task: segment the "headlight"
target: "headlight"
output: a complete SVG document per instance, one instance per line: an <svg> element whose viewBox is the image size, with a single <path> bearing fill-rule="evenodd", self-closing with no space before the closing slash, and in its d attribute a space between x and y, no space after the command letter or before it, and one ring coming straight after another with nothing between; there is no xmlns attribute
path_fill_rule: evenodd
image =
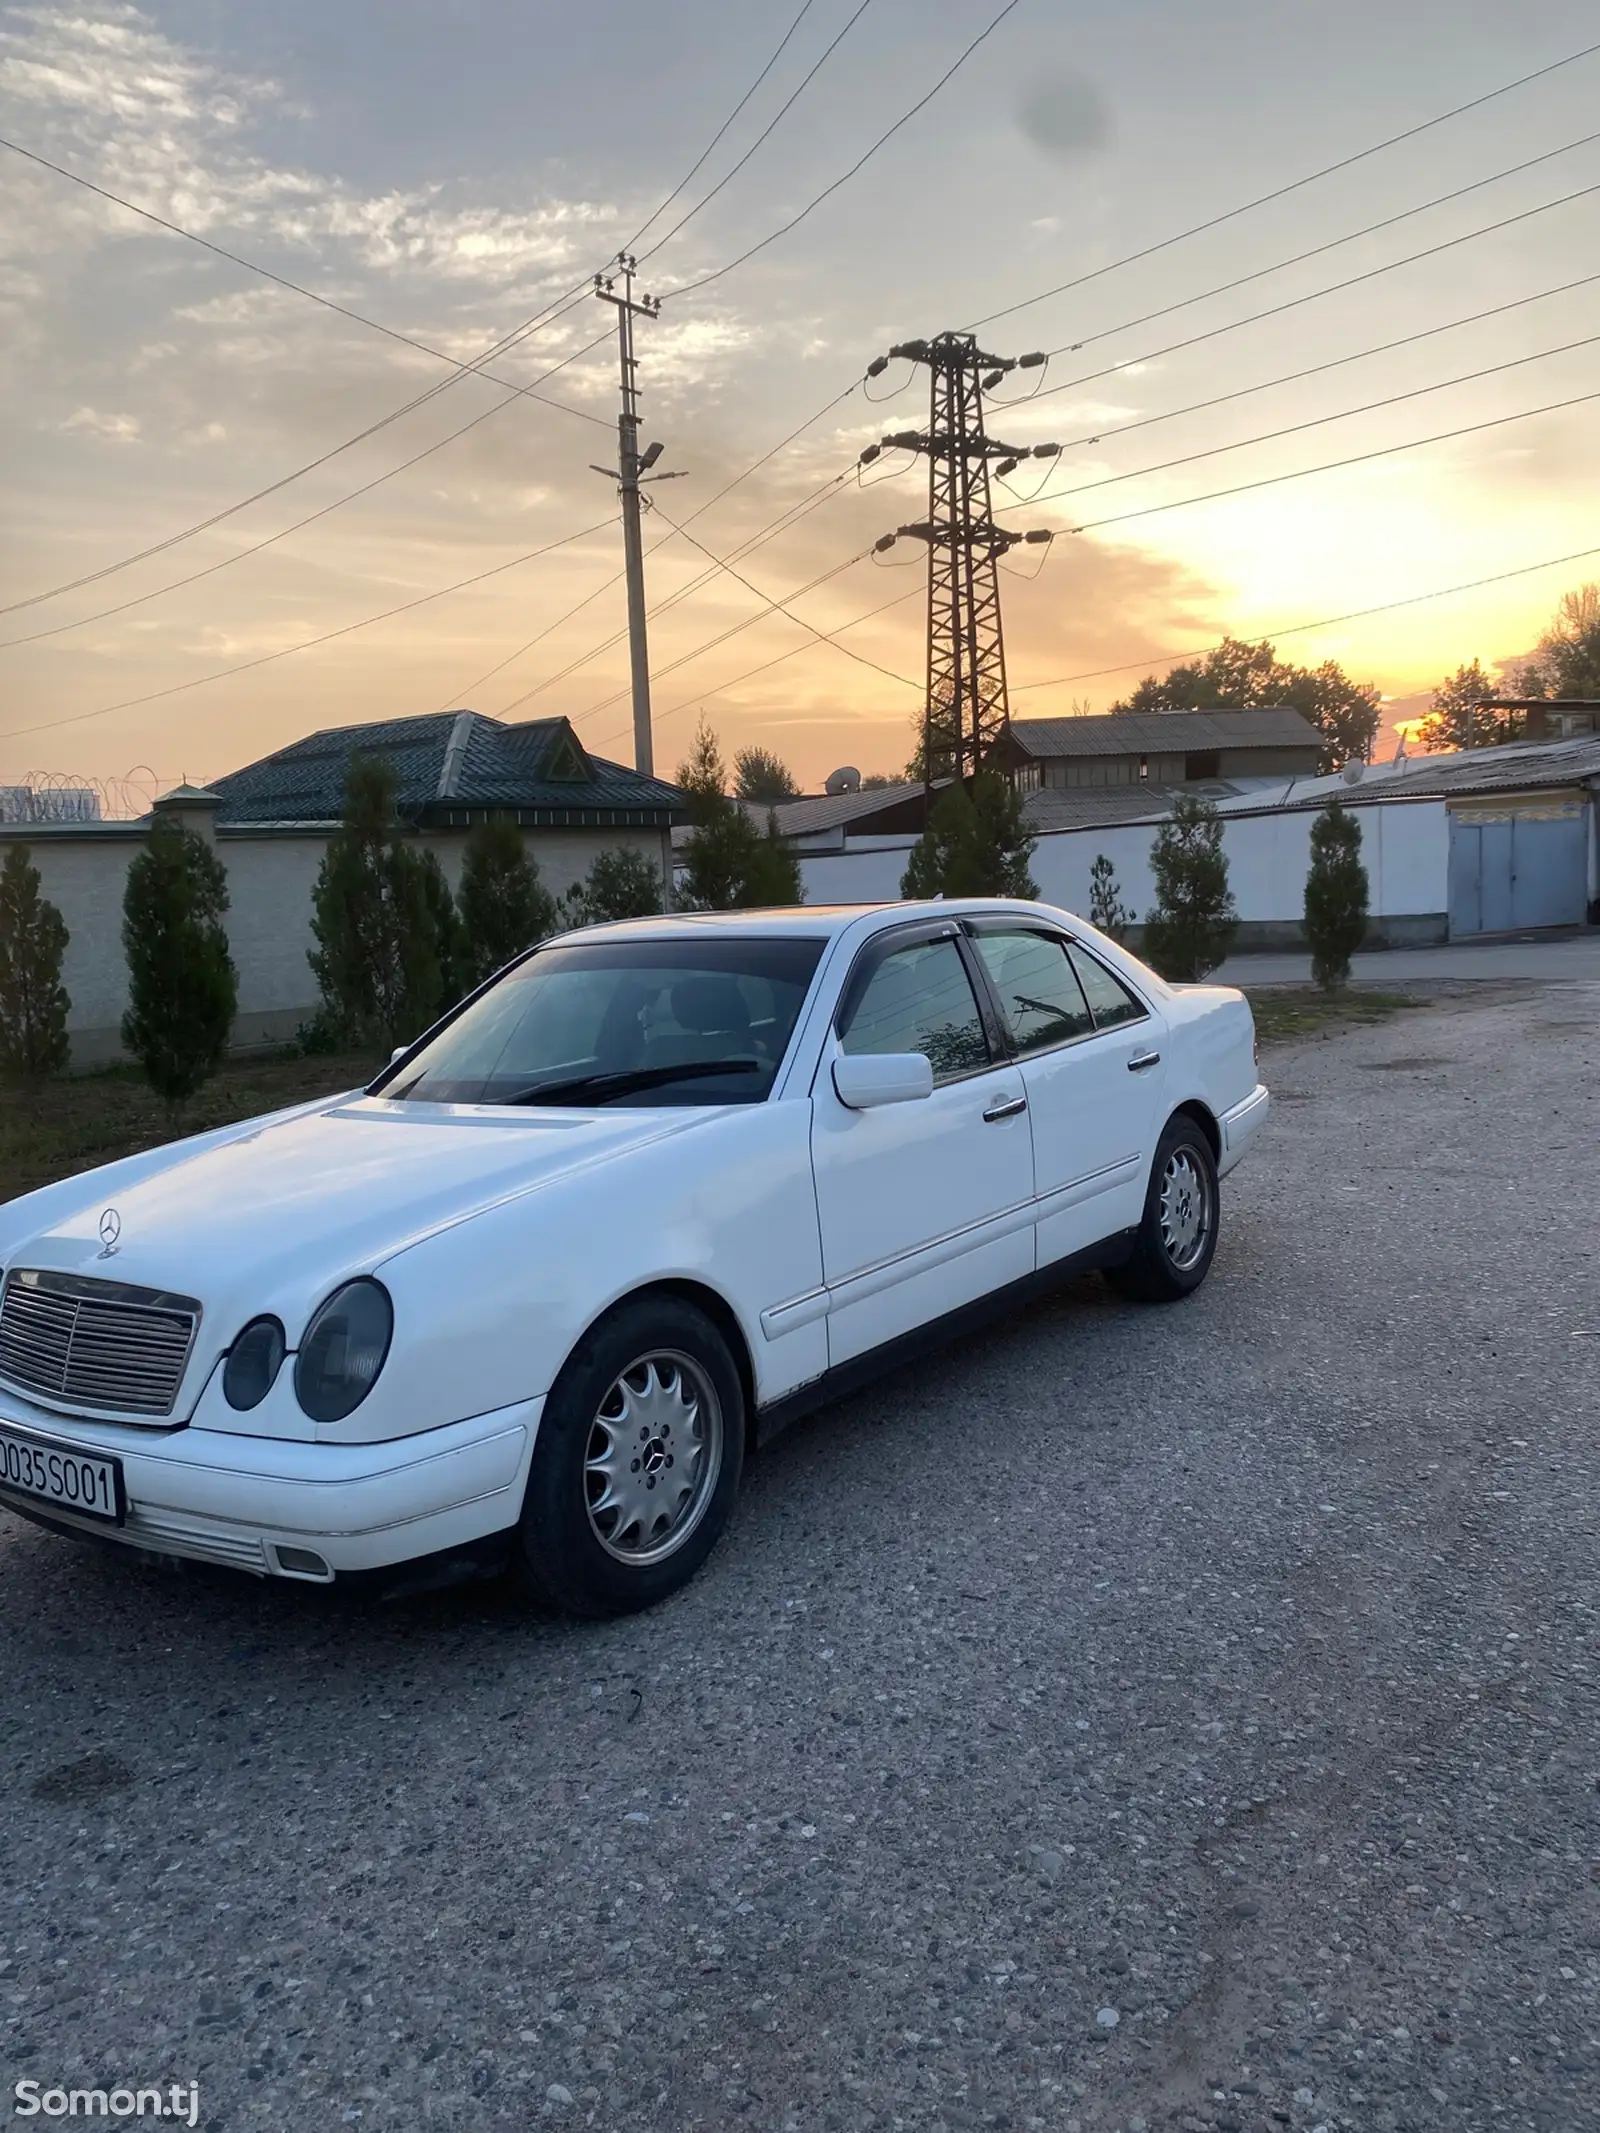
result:
<svg viewBox="0 0 1600 2133"><path fill-rule="evenodd" d="M374 1280L363 1278L344 1285L325 1301L313 1317L300 1346L294 1373L295 1394L304 1412L317 1424L342 1421L361 1404L381 1372L393 1333L393 1308L386 1290Z"/></svg>
<svg viewBox="0 0 1600 2133"><path fill-rule="evenodd" d="M263 1317L251 1322L236 1339L229 1353L223 1375L223 1392L230 1406L237 1410L248 1411L258 1406L272 1388L286 1352L286 1341L283 1327L275 1317Z"/></svg>

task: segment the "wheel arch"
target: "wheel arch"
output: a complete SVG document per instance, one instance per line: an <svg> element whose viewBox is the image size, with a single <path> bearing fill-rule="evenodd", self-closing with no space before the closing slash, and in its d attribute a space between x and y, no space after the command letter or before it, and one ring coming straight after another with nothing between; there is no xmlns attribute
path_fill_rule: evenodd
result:
<svg viewBox="0 0 1600 2133"><path fill-rule="evenodd" d="M756 1403L753 1359L746 1334L735 1310L717 1289L688 1277L665 1277L645 1282L614 1299L575 1339L562 1368L608 1319L620 1311L655 1298L667 1298L692 1305L707 1317L724 1340L738 1374L745 1405L745 1448L747 1453L756 1447L755 1411Z"/></svg>
<svg viewBox="0 0 1600 2133"><path fill-rule="evenodd" d="M1195 1120L1205 1134L1214 1161L1220 1163L1222 1155L1222 1132L1218 1120L1205 1104L1196 1098L1190 1098L1176 1106L1167 1122L1168 1126L1181 1116Z"/></svg>

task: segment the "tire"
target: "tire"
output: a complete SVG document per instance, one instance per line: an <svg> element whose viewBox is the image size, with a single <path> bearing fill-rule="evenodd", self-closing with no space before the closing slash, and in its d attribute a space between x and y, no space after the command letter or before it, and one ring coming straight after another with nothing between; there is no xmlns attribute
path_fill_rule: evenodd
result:
<svg viewBox="0 0 1600 2133"><path fill-rule="evenodd" d="M1107 1278L1119 1292L1138 1301L1174 1302L1193 1293L1203 1282L1214 1258L1219 1225L1219 1188L1215 1160L1205 1131L1194 1118L1180 1113L1169 1121L1157 1146L1140 1227L1132 1256L1122 1266L1109 1270Z"/></svg>
<svg viewBox="0 0 1600 2133"><path fill-rule="evenodd" d="M618 1616L654 1605L685 1584L704 1562L729 1519L741 1476L746 1410L740 1376L722 1336L702 1311L677 1298L661 1296L621 1306L588 1332L564 1366L545 1404L513 1552L513 1573L526 1592L567 1612L590 1617Z"/></svg>

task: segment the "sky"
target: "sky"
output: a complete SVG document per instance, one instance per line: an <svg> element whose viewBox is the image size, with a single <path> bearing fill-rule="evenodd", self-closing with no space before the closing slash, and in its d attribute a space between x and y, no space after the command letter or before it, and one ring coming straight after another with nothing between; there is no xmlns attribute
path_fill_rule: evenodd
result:
<svg viewBox="0 0 1600 2133"><path fill-rule="evenodd" d="M811 790L838 764L897 771L921 705L924 549L871 544L926 509L926 472L894 451L856 471L866 445L927 420L926 375L899 361L863 384L867 364L899 340L969 326L996 355L1053 352L995 393L990 433L1063 453L1019 470L1004 522L1057 535L1008 558L1004 620L1014 716L1106 709L1144 673L1234 633L1378 683L1398 721L1456 664L1527 652L1564 589L1598 576L1600 549L1600 52L1372 155L1361 152L1580 51L1597 33L1577 0L1353 0L1337 11L1264 0L1121 0L1117 7L1020 0L945 86L850 178L844 174L993 20L1003 0L432 0L150 0L141 5L0 6L0 136L322 297L320 305L0 147L0 785L45 775L106 781L116 796L221 774L319 727L463 707L514 719L566 713L595 753L632 759L616 498L614 314L585 285L640 228L641 282L663 305L638 331L644 435L664 445L646 533L658 767L671 774L703 711L726 745L773 747ZM685 189L672 195L794 25L770 72ZM1351 620L1331 619L1514 571L1504 582ZM845 178L791 233L734 262ZM459 371L540 317L478 375Z"/></svg>

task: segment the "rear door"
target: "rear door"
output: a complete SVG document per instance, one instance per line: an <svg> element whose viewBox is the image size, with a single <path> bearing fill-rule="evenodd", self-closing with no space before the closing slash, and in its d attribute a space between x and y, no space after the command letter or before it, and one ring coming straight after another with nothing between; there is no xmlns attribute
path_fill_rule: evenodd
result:
<svg viewBox="0 0 1600 2133"><path fill-rule="evenodd" d="M1037 1261L1041 1267L1137 1224L1141 1216L1150 1160L1163 1112L1162 1024L1151 1006L1087 948L1049 927L1006 919L970 921L973 940L1015 1051L1029 1103L1035 1170Z"/></svg>
<svg viewBox="0 0 1600 2133"><path fill-rule="evenodd" d="M1033 1156L1022 1071L1008 1056L970 945L949 922L897 929L870 942L850 975L814 1087L812 1149L828 1306L830 1362L837 1366L1033 1271ZM935 1084L931 1098L857 1112L838 1102L830 1070L837 1052L919 1052L931 1060Z"/></svg>

